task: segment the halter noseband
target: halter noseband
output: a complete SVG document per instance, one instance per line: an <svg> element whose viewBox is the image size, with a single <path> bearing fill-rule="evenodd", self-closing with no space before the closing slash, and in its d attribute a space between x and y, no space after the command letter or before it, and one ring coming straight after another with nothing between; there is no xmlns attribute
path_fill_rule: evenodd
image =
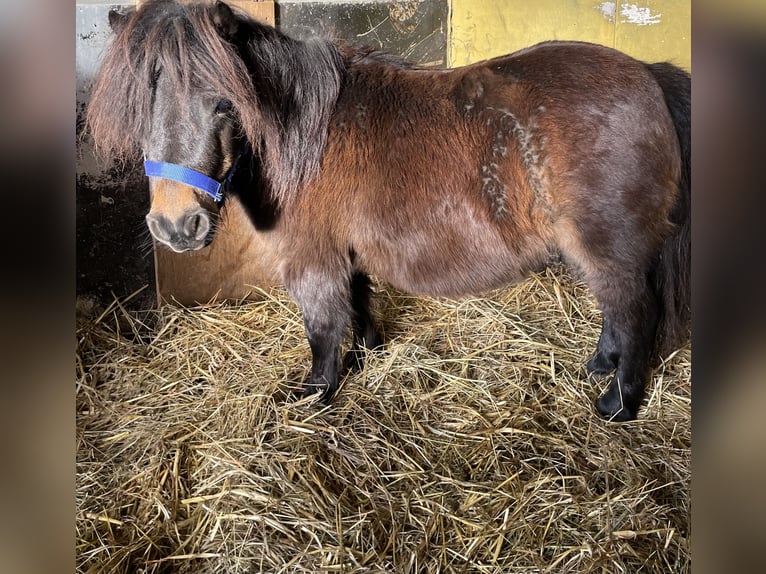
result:
<svg viewBox="0 0 766 574"><path fill-rule="evenodd" d="M231 180L243 153L241 150L232 163L228 173L223 181L216 180L195 169L174 163L169 163L162 161L154 161L144 160L144 171L148 177L159 177L186 184L205 192L218 203L223 202L223 189Z"/></svg>
<svg viewBox="0 0 766 574"><path fill-rule="evenodd" d="M240 153L232 164L224 181L220 182L196 170L181 165L170 163L145 160L144 162L145 174L150 177L157 177L174 181L185 184L200 190L211 196L217 203L222 201L224 188L231 181L237 164L241 155Z"/></svg>
<svg viewBox="0 0 766 574"><path fill-rule="evenodd" d="M150 177L157 177L183 183L203 191L212 197L216 202L220 202L223 197L222 190L223 184L200 172L187 167L171 163L151 161L145 160L144 165L146 175Z"/></svg>

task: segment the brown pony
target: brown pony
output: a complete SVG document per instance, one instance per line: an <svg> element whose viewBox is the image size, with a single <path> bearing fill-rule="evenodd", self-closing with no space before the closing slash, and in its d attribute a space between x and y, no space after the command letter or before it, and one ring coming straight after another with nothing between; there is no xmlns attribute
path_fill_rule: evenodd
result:
<svg viewBox="0 0 766 574"><path fill-rule="evenodd" d="M382 342L369 309L369 274L409 292L447 297L478 293L515 282L559 254L582 274L603 311L603 328L595 353L586 365L590 373L616 373L596 407L603 416L619 422L635 418L655 359L686 340L690 316L690 75L668 63L644 64L608 47L578 42L547 42L501 57L453 70L422 70L393 56L322 39L300 42L231 10L226 4L185 4L156 0L123 14L109 13L116 36L95 79L87 120L98 150L124 157L143 150L152 191L152 205L146 221L157 243L176 251L202 249L212 241L227 192L240 196L256 229L272 238L282 280L302 311L313 362L304 393L322 392L328 402L338 388L341 344L350 323L354 349L376 347Z"/></svg>

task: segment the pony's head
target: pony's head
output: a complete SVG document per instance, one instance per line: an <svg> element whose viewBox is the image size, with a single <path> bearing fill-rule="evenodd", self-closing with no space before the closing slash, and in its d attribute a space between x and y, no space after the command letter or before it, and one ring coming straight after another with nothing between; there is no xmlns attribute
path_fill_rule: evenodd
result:
<svg viewBox="0 0 766 574"><path fill-rule="evenodd" d="M151 188L151 209L145 219L156 241L177 252L200 249L212 241L222 196L243 152L258 160L275 202L285 201L317 171L325 140L328 118L339 89L340 75L337 52L324 45L322 63L307 58L306 44L300 44L269 27L235 13L223 2L193 4L162 0L153 0L122 13L110 12L109 23L116 35L95 78L87 113L87 123L98 153L126 158L142 153ZM312 81L325 84L312 92Z"/></svg>

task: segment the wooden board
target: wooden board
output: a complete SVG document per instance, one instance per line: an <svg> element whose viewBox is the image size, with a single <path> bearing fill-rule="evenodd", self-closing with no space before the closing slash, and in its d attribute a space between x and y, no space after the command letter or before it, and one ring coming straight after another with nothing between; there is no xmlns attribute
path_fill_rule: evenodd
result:
<svg viewBox="0 0 766 574"><path fill-rule="evenodd" d="M197 251L181 253L174 253L163 247L155 245L155 270L158 300L159 304L171 302L187 305L203 304L216 300L240 300L257 296L257 288L267 289L278 284L277 266L270 234L256 232L239 200L234 197L229 197L222 211L214 240L209 246Z"/></svg>
<svg viewBox="0 0 766 574"><path fill-rule="evenodd" d="M228 5L239 8L261 22L274 26L275 24L275 3L272 1L248 0L225 0Z"/></svg>
<svg viewBox="0 0 766 574"><path fill-rule="evenodd" d="M271 25L275 25L275 1L253 0L224 0L231 6L235 6L258 20ZM143 4L143 0L138 0L137 5Z"/></svg>

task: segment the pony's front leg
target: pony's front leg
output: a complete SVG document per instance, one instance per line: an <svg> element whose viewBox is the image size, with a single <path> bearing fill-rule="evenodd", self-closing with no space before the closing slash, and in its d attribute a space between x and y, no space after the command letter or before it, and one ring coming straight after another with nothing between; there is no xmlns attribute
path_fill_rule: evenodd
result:
<svg viewBox="0 0 766 574"><path fill-rule="evenodd" d="M371 286L369 276L356 270L352 275L350 283L350 289L352 308L352 346L346 356L344 363L344 370L361 370L363 363L363 351L378 349L383 343L383 339L376 325L370 309Z"/></svg>
<svg viewBox="0 0 766 574"><path fill-rule="evenodd" d="M307 272L286 286L302 311L305 330L312 354L312 363L311 372L304 384L302 396L308 396L322 391L321 400L326 404L330 402L338 388L340 372L340 348L351 318L351 304L348 279L344 277L335 277L331 274Z"/></svg>

